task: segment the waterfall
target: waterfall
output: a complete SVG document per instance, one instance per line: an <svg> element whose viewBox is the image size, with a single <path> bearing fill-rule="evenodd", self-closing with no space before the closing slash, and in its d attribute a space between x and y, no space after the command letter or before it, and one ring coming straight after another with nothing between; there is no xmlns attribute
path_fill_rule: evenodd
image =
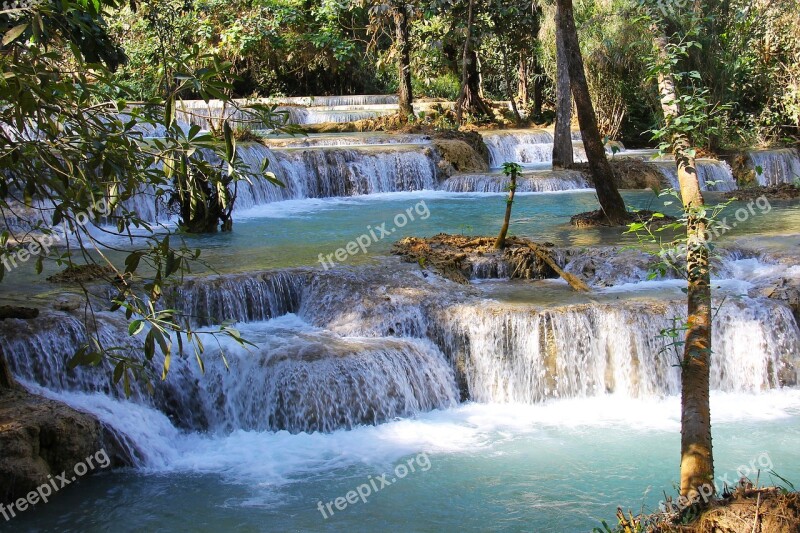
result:
<svg viewBox="0 0 800 533"><path fill-rule="evenodd" d="M307 276L299 271L290 271L251 273L235 276L211 276L192 279L173 289L166 295L169 307L180 311L183 316L191 318L194 324L201 325L219 324L223 321L244 322L261 321L296 312L300 305L303 284L307 282Z"/></svg>
<svg viewBox="0 0 800 533"><path fill-rule="evenodd" d="M502 130L481 133L489 150L490 158L490 168L500 168L504 162L514 162L522 164L551 164L554 138L549 131L541 130ZM585 151L579 131L572 131L574 161L578 163L587 162ZM624 151L624 147L620 142L613 143L619 151ZM608 154L613 153L611 143L605 147Z"/></svg>
<svg viewBox="0 0 800 533"><path fill-rule="evenodd" d="M550 171L538 173L524 174L517 179L517 192L550 192L590 188L591 186L582 172L576 171ZM501 174L459 174L452 176L442 183L441 189L450 192L506 192L510 184L510 178Z"/></svg>
<svg viewBox="0 0 800 533"><path fill-rule="evenodd" d="M286 148L309 147L352 147L381 144L430 144L430 139L427 135L415 134L389 134L371 132L367 134L350 133L346 134L315 134L306 136L280 137L268 137L263 140L271 149Z"/></svg>
<svg viewBox="0 0 800 533"><path fill-rule="evenodd" d="M552 161L553 137L548 131L540 130L514 130L508 131L486 132L482 133L484 141L489 150L490 160L490 167L499 168L504 162L531 163L546 163Z"/></svg>
<svg viewBox="0 0 800 533"><path fill-rule="evenodd" d="M258 348L248 350L227 343L224 347L230 370L211 354L203 380L202 402L212 428L228 431L239 429L306 431L330 431L365 424L377 424L400 416L405 417L439 408L453 407L459 402L453 372L441 352L429 341L409 339L363 338L348 338L324 332L292 328L282 329L277 324L257 323L242 327L243 334L258 344Z"/></svg>
<svg viewBox="0 0 800 533"><path fill-rule="evenodd" d="M237 99L230 103L214 100L207 102L200 100L186 100L178 102L176 109L176 118L185 124L195 124L206 130L212 129L212 125L218 127L223 119L230 119L237 122L236 127L243 129L256 130L268 129L268 125L258 121L253 122L251 115L241 109L254 104L275 106L275 112L284 114L286 118L285 123L298 125L331 122L343 123L378 117L397 112L398 98L394 95L357 95L353 96L307 97L287 97L244 99ZM439 106L452 108L454 104L450 102L418 102L413 104L416 113Z"/></svg>
<svg viewBox="0 0 800 533"><path fill-rule="evenodd" d="M680 393L680 383L676 357L659 331L672 327L670 317L685 317L685 304L652 302L580 305L550 310L510 308L498 305L463 305L444 310L439 315L441 343L444 352L461 372L473 400L481 402L511 402L534 403L550 398L582 397L613 393L636 397ZM724 303L714 321L711 389L740 392L754 392L778 386L784 372L793 372L800 347L800 333L789 309L774 301L744 299Z"/></svg>
<svg viewBox="0 0 800 533"><path fill-rule="evenodd" d="M737 185L730 166L725 161L709 160L696 160L696 167L698 180L701 190L706 191L712 191L729 192L737 189ZM662 162L652 162L666 178L672 188L679 190L680 186L678 176L677 168L674 162Z"/></svg>
<svg viewBox="0 0 800 533"><path fill-rule="evenodd" d="M778 185L784 183L793 183L800 178L800 152L796 149L781 149L749 152L749 157L752 167L756 171L756 175L759 185L764 186L769 186ZM757 172L760 168L761 173Z"/></svg>
<svg viewBox="0 0 800 533"><path fill-rule="evenodd" d="M192 353L174 356L168 378L151 397L140 383L134 381L131 402L160 409L177 427L225 432L245 430L333 431L456 405L460 391L474 401L535 403L551 398L591 397L611 393L627 397L648 397L679 393L677 358L659 332L672 326L671 317L685 317L685 302L646 299L586 303L549 308L521 303L504 303L454 291L450 285L431 284L418 276L389 275L375 268L325 273L302 269L192 280L164 297L184 313L198 317L197 323L210 323L206 316L242 321L237 328L255 347L243 347L224 337L207 344L202 375ZM726 299L715 316L711 381L712 389L733 392L755 392L796 382L800 332L790 309L778 301L743 297ZM14 376L58 392L95 392L121 399L120 386L109 383L113 363L67 370L66 361L87 336L81 319L66 313L47 312L33 321L9 320L0 323L0 342ZM140 350L142 346L129 337L121 315L98 314L98 326L104 345ZM160 355L153 362L156 374L160 369Z"/></svg>
<svg viewBox="0 0 800 533"><path fill-rule="evenodd" d="M266 171L273 173L285 186L278 186L265 179L253 179L249 182L242 180L235 185L236 202L234 212L274 202L295 199L351 196L402 191L432 190L437 188L437 155L425 144L408 145L390 144L347 148L333 147L302 149L272 149L257 143L243 143L237 147L238 155L254 175L259 176L264 161L270 161ZM168 216L164 204L156 204L154 192L148 189L136 195L125 206L136 212L141 219L149 221L163 220Z"/></svg>
<svg viewBox="0 0 800 533"><path fill-rule="evenodd" d="M342 148L292 149L271 151L260 145L252 145L241 153L242 158L252 166L268 158L271 162L269 169L287 186L281 189L263 179L241 188L237 200L237 208L242 209L282 199L351 196L387 192L435 189L437 181L435 156L429 148L422 146L387 145L373 148Z"/></svg>
<svg viewBox="0 0 800 533"><path fill-rule="evenodd" d="M399 100L398 95L335 95L333 96L315 96L293 97L272 97L266 100L274 104L284 104L304 106L338 106L383 105L398 104Z"/></svg>

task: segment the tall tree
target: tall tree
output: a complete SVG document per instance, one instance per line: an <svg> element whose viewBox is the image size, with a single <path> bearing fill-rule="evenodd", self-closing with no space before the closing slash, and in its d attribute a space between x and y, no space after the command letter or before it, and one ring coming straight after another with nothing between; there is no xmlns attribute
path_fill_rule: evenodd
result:
<svg viewBox="0 0 800 533"><path fill-rule="evenodd" d="M411 48L409 36L409 13L414 7L402 2L394 10L395 38L396 51L398 56L397 63L398 68L399 98L399 111L402 116L414 115L413 102L411 68Z"/></svg>
<svg viewBox="0 0 800 533"><path fill-rule="evenodd" d="M572 102L570 85L569 66L564 39L564 31L558 22L560 15L560 6L556 5L556 25L555 29L556 37L556 101L556 108L553 152L552 159L553 168L558 169L569 168L574 162L573 148L571 134Z"/></svg>
<svg viewBox="0 0 800 533"><path fill-rule="evenodd" d="M463 123L463 112L465 107L471 114L492 116L491 110L481 95L481 83L478 65L478 56L473 44L473 29L476 6L475 0L469 0L467 17L466 34L462 54L462 75L461 86L458 99L456 103L456 117L459 124Z"/></svg>
<svg viewBox="0 0 800 533"><path fill-rule="evenodd" d="M654 23L654 46L658 59L657 78L666 130L670 134L671 146L676 162L683 206L687 216L687 246L688 314L684 350L681 366L681 383L682 384L680 494L694 501L701 495L706 498L714 494L710 408L711 292L708 244L706 240L708 223L705 213L705 204L698 180L695 163L695 151L692 147L690 138L678 124L682 114L672 68L673 59L668 50L668 39Z"/></svg>
<svg viewBox="0 0 800 533"><path fill-rule="evenodd" d="M407 117L414 114L411 66L411 54L410 25L417 12L417 7L412 3L401 0L390 0L386 2L379 1L369 8L369 25L368 30L372 37L369 45L370 49L379 47L379 36L393 26L394 31L393 40L393 53L396 57L398 77L399 112L402 117Z"/></svg>
<svg viewBox="0 0 800 533"><path fill-rule="evenodd" d="M590 95L575 25L572 0L557 0L557 25L562 33L568 62L571 89L576 105L582 138L599 203L608 223L621 226L630 220L623 200L614 182L613 172L607 159Z"/></svg>

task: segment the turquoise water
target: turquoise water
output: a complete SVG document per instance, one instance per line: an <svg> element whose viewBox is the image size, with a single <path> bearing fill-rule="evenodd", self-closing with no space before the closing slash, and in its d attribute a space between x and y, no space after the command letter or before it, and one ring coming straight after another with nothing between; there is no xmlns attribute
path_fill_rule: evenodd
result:
<svg viewBox="0 0 800 533"><path fill-rule="evenodd" d="M326 434L239 431L217 435L181 434L158 412L97 396L74 394L64 399L76 406L105 411L153 455L144 469L103 473L81 481L54 500L0 524L1 531L378 531L589 531L604 519L611 520L618 505L634 511L654 509L679 476L679 399L611 397L553 401L539 405L467 404L385 424ZM368 262L387 253L399 237L439 233L494 234L503 222L504 194L455 194L425 191L350 198L281 202L238 214L233 233L187 238L187 245L203 247L205 258L222 272L317 264L318 254L329 254L385 222L390 233L344 263ZM714 394L712 412L717 474L734 482L738 465L767 461L783 477L800 480L800 390L782 390L756 395ZM618 229L575 230L569 227L569 216L598 207L593 191L521 195L515 201L511 233L541 241L580 246L636 241ZM800 224L800 205L773 201L771 211L753 213L724 236L759 240L796 232ZM319 509L385 473L397 481L325 518ZM660 209L659 201L651 192L624 192L627 203L637 208ZM7 274L5 290L19 291L20 283L36 288L33 273L22 270ZM397 480L397 466L415 460L418 470ZM398 228L394 217L410 209L416 219ZM430 468L422 470L421 454Z"/></svg>
<svg viewBox="0 0 800 533"><path fill-rule="evenodd" d="M498 232L502 224L505 207L505 194L470 194L421 191L414 193L391 193L362 197L289 201L266 205L237 215L233 233L187 238L190 247L202 246L204 257L223 271L319 264L319 254L327 255L383 224L390 233L380 240L372 239L367 252L349 256L345 264L357 264L389 252L393 243L405 236L430 236L440 232L473 235L492 235ZM601 228L576 231L569 223L571 215L599 208L594 191L518 194L514 203L510 233L563 246L585 246L622 243L636 244L636 238L620 228ZM725 238L754 234L777 234L795 232L800 225L800 207L797 203L773 201L769 212L763 213L758 210L725 234ZM677 215L676 205L664 206L664 200L647 191L628 191L624 193L625 202L633 208L658 210ZM395 216L406 215L410 208L414 217L402 227L396 227ZM729 209L731 221L742 203L735 203ZM718 201L709 195L709 202Z"/></svg>
<svg viewBox="0 0 800 533"><path fill-rule="evenodd" d="M466 404L451 410L424 414L415 419L323 435L239 432L227 436L207 437L187 436L175 442L175 456L151 472L115 472L88 479L50 503L25 514L0 528L31 531L373 531L589 531L603 519L612 519L618 505L634 511L655 509L678 477L678 398L635 401L604 397L584 400L565 400L537 406ZM749 468L770 467L788 479L800 479L800 392L782 391L755 396L714 394L712 406L717 480L736 480L738 468L756 478ZM385 473L390 484L351 505L324 518L319 508ZM396 466L410 463L416 468L398 480ZM770 481L766 471L760 472L761 480Z"/></svg>

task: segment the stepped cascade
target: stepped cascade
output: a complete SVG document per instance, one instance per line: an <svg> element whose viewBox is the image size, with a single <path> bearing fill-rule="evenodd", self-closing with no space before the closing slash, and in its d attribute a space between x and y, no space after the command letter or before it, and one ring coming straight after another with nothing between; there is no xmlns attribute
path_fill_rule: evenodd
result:
<svg viewBox="0 0 800 533"><path fill-rule="evenodd" d="M800 178L800 152L796 149L787 149L755 151L749 153L749 159L752 167L755 171L756 178L759 184L763 186L777 185L786 183L791 184Z"/></svg>

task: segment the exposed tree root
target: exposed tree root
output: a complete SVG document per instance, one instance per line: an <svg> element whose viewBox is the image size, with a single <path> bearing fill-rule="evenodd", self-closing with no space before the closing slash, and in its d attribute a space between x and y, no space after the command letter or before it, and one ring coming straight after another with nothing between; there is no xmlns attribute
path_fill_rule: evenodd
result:
<svg viewBox="0 0 800 533"><path fill-rule="evenodd" d="M476 237L457 235L439 234L429 238L405 238L394 244L393 253L409 260L418 262L424 268L431 268L443 277L462 284L469 284L476 265L489 263L495 266L508 267L509 277L524 279L544 279L561 277L577 291L590 291L588 285L576 276L563 271L553 256L552 244L541 245L519 237L507 237L505 249L499 250L494 249L495 237Z"/></svg>
<svg viewBox="0 0 800 533"><path fill-rule="evenodd" d="M668 511L646 516L627 516L618 508L616 532L681 533L781 533L800 532L800 493L787 491L779 487L756 488L747 482L738 486L731 494L710 503L708 507L699 511L690 507L681 511Z"/></svg>

